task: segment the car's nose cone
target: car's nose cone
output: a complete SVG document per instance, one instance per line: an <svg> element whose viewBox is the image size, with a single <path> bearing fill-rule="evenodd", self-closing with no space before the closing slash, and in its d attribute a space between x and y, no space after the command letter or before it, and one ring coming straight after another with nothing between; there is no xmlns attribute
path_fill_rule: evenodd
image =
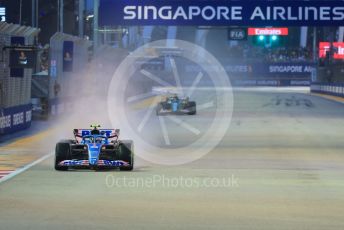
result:
<svg viewBox="0 0 344 230"><path fill-rule="evenodd" d="M97 165L98 161L98 159L96 158L90 158L89 163L91 165Z"/></svg>
<svg viewBox="0 0 344 230"><path fill-rule="evenodd" d="M92 165L97 165L99 157L99 154L100 146L90 145L89 148L89 164Z"/></svg>

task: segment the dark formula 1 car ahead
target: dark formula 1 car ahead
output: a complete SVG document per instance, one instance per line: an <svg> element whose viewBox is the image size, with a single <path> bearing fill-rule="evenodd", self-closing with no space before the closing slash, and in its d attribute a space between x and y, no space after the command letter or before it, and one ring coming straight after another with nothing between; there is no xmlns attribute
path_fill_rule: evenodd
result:
<svg viewBox="0 0 344 230"><path fill-rule="evenodd" d="M55 170L67 170L70 168L106 169L117 168L124 171L129 171L133 169L134 161L133 142L131 141L118 140L119 134L119 130L103 129L98 129L100 125L91 125L91 129L74 129L75 140L62 140L56 144L55 157Z"/></svg>
<svg viewBox="0 0 344 230"><path fill-rule="evenodd" d="M180 98L176 95L172 95L174 96L169 96L164 100L159 103L156 108L156 115L161 115L170 114L181 115L185 114L190 115L195 115L196 113L196 102L194 101L189 101L189 97L184 98Z"/></svg>

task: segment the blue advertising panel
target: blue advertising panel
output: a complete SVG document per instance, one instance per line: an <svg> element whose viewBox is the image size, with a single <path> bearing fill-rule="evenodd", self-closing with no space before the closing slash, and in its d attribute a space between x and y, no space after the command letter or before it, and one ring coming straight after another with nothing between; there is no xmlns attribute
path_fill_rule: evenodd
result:
<svg viewBox="0 0 344 230"><path fill-rule="evenodd" d="M219 0L150 0L100 0L99 15L99 21L101 26L110 25L191 25L218 26L234 25L243 26L339 26L344 25L344 1L338 0L324 1L326 0L303 1L299 0L289 1L283 1L279 0L275 1Z"/></svg>
<svg viewBox="0 0 344 230"><path fill-rule="evenodd" d="M33 105L29 104L28 105L24 105L13 107L2 109L0 109L0 135L7 134L19 131L30 127L32 118L32 106Z"/></svg>
<svg viewBox="0 0 344 230"><path fill-rule="evenodd" d="M52 78L56 78L57 76L57 61L55 60L51 60L50 65L50 75Z"/></svg>
<svg viewBox="0 0 344 230"><path fill-rule="evenodd" d="M243 86L309 86L311 81L311 76L315 67L315 64L311 62L280 62L282 63L274 62L253 62L243 63L232 61L226 63L222 63L223 67L228 74L230 78L232 85ZM213 71L211 66L204 65L200 66L195 64L189 64L184 66L185 73L191 74L196 74L203 70L201 68L205 68L209 71Z"/></svg>
<svg viewBox="0 0 344 230"><path fill-rule="evenodd" d="M293 75L293 76L297 75L310 77L315 67L315 63L302 62L298 63L298 62L292 63L294 62L269 63L271 62L253 62L245 63L232 61L229 63L223 63L223 66L227 73L232 74L257 75L256 76L262 75L263 76L269 76L284 75L288 76ZM211 71L212 66L203 65L201 68L199 65L194 64L184 65L185 72L189 73L191 72L196 73L200 72L202 67L207 69Z"/></svg>
<svg viewBox="0 0 344 230"><path fill-rule="evenodd" d="M312 72L315 67L316 66L312 63L294 63L290 62L292 63L272 63L258 64L254 64L252 67L252 71L255 75L256 74L285 75L302 75L311 76Z"/></svg>
<svg viewBox="0 0 344 230"><path fill-rule="evenodd" d="M71 41L64 41L63 46L63 72L72 72L73 70L73 63L74 47L74 43Z"/></svg>
<svg viewBox="0 0 344 230"><path fill-rule="evenodd" d="M10 71L10 77L16 77L23 78L24 76L24 68L18 67L20 68L11 68ZM23 37L11 37L11 45L16 46L25 45L25 38ZM10 54L10 59L12 59L13 53ZM12 60L9 61L12 62Z"/></svg>
<svg viewBox="0 0 344 230"><path fill-rule="evenodd" d="M309 79L246 79L240 80L234 79L236 80L231 80L231 84L234 86L294 86L310 86L311 83Z"/></svg>

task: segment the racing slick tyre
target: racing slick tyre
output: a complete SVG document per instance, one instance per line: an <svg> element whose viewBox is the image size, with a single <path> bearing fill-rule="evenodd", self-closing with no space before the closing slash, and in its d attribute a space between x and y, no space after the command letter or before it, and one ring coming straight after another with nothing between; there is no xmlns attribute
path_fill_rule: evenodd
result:
<svg viewBox="0 0 344 230"><path fill-rule="evenodd" d="M133 141L129 140L125 140L127 141L121 141L120 145L119 146L119 153L118 160L121 160L129 163L129 166L121 166L118 168L122 171L132 171L134 166L134 146Z"/></svg>
<svg viewBox="0 0 344 230"><path fill-rule="evenodd" d="M156 115L159 116L161 115L160 111L164 108L163 107L162 103L159 103L156 108Z"/></svg>
<svg viewBox="0 0 344 230"><path fill-rule="evenodd" d="M192 101L190 103L189 101L188 108L189 112L186 114L191 115L195 115L197 111L196 108L196 102Z"/></svg>
<svg viewBox="0 0 344 230"><path fill-rule="evenodd" d="M72 141L68 140L63 140L56 144L55 153L55 170L61 171L65 171L68 170L68 166L60 166L59 163L64 160L69 160L70 156L70 145Z"/></svg>

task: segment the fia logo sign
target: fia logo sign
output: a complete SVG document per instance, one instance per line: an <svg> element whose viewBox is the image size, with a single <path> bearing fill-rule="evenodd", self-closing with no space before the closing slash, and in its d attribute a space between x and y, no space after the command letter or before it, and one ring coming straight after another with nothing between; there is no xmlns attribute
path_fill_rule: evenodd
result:
<svg viewBox="0 0 344 230"><path fill-rule="evenodd" d="M228 40L246 40L247 38L247 34L245 29L243 28L230 28L228 32Z"/></svg>

